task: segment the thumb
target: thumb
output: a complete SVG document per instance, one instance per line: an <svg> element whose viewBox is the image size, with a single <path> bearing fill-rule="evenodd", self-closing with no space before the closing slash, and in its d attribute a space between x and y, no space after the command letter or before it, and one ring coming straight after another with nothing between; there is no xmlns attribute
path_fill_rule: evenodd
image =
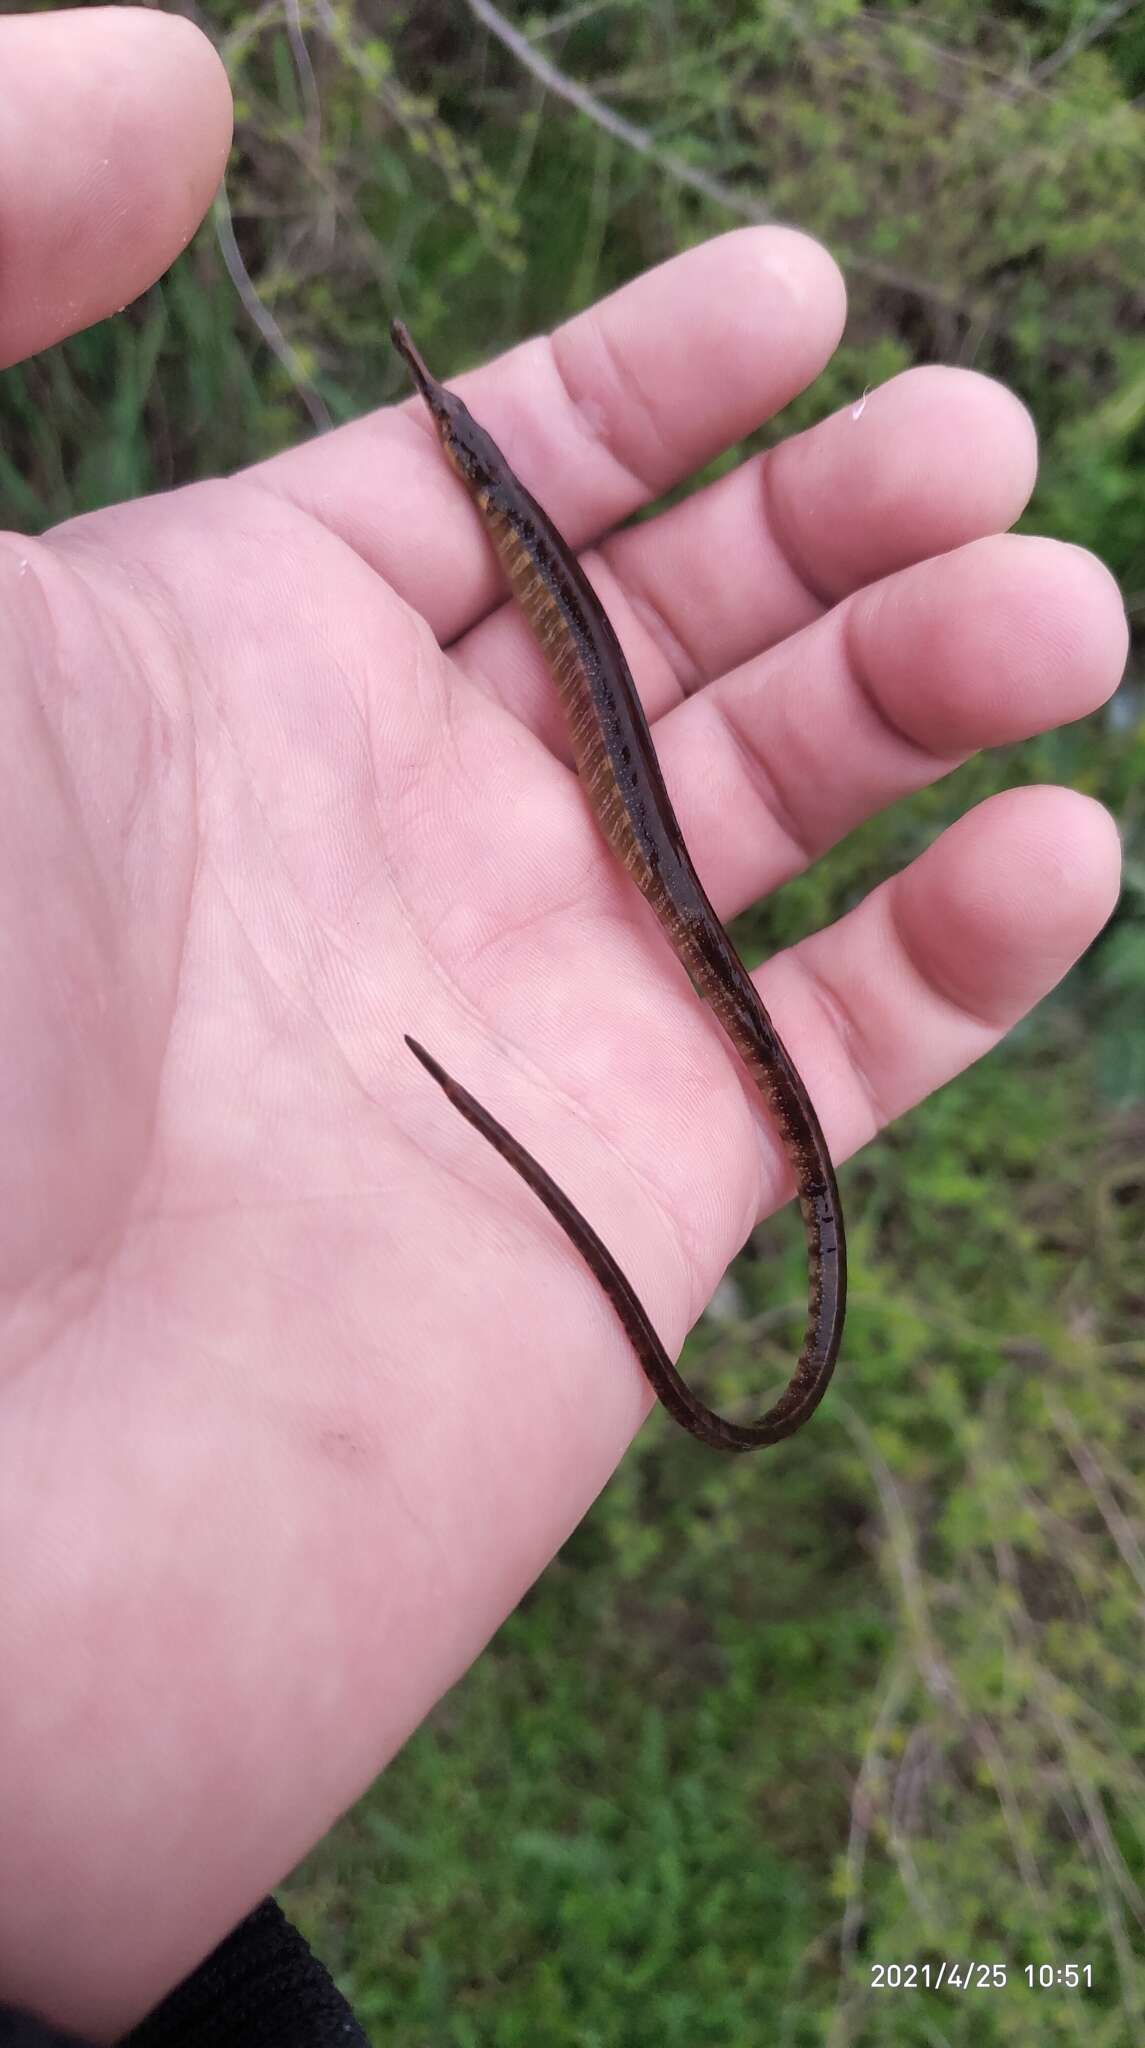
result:
<svg viewBox="0 0 1145 2048"><path fill-rule="evenodd" d="M0 249L3 253L3 288L0 292L0 367L100 320L139 294L176 258L200 222L221 179L230 142L232 110L225 70L207 39L187 20L136 6L88 8L0 19L0 77L3 81L3 118L0 122Z"/></svg>

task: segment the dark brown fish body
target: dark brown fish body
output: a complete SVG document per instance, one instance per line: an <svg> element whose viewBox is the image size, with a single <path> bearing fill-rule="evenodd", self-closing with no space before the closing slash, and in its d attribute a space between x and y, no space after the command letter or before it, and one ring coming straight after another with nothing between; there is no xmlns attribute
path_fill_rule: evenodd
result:
<svg viewBox="0 0 1145 2048"><path fill-rule="evenodd" d="M534 1160L419 1047L412 1047L455 1104L532 1186L576 1245L615 1305L654 1389L684 1427L719 1448L745 1450L776 1441L798 1429L821 1399L834 1368L843 1322L846 1287L845 1239L835 1174L818 1118L796 1069L699 880L670 802L642 705L614 630L576 558L464 404L431 377L399 322L392 335L429 407L445 452L472 496L518 602L539 643L564 706L581 783L603 834L652 907L694 985L709 1003L764 1095L792 1164L809 1247L808 1328L795 1372L784 1394L757 1423L729 1423L698 1401L677 1374L622 1272L590 1227Z"/></svg>

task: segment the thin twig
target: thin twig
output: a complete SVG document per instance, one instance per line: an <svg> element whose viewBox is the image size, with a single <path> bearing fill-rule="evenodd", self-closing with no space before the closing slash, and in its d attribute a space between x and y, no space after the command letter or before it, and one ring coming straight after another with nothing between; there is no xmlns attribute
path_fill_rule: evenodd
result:
<svg viewBox="0 0 1145 2048"><path fill-rule="evenodd" d="M920 1722L911 1732L896 1775L890 1812L887 1823L887 1840L904 1892L922 1921L930 1940L938 1938L941 1920L922 1878L912 1845L912 1838L918 1834L922 1798L932 1773L935 1740L930 1727Z"/></svg>
<svg viewBox="0 0 1145 2048"><path fill-rule="evenodd" d="M286 0L287 31L300 88L304 102L308 144L316 151L320 142L322 113L317 83L306 43L299 0Z"/></svg>
<svg viewBox="0 0 1145 2048"><path fill-rule="evenodd" d="M488 0L465 0L470 12L546 87L632 151L644 156L673 181L696 191L717 206L755 225L774 224L776 216L760 203L658 144L650 132L628 121L589 90L566 75L537 50ZM848 265L876 282L936 304L965 318L975 309L954 292L853 252L846 252Z"/></svg>
<svg viewBox="0 0 1145 2048"><path fill-rule="evenodd" d="M1034 80L1040 82L1051 76L1082 50L1097 40L1120 19L1140 4L1140 0L1111 0L1111 4L1090 22L1075 28L1058 49L1033 67L1031 75Z"/></svg>
<svg viewBox="0 0 1145 2048"><path fill-rule="evenodd" d="M300 0L285 0L289 40L305 111L301 151L306 168L312 174L321 161L322 125L322 105L317 81L306 40ZM337 230L337 207L327 190L325 208L316 215L317 239L328 264L334 249Z"/></svg>
<svg viewBox="0 0 1145 2048"><path fill-rule="evenodd" d="M846 1856L846 1899L840 1935L840 1968L844 1978L856 1955L862 1914L862 1880L871 1823L878 1806L878 1781L886 1775L885 1742L897 1721L914 1675L909 1659L900 1654L893 1664L867 1740L850 1801L850 1824Z"/></svg>
<svg viewBox="0 0 1145 2048"><path fill-rule="evenodd" d="M1060 1403L1051 1399L1048 1405L1051 1419L1085 1485L1089 1491L1115 1544L1141 1593L1145 1598L1145 1559L1131 1524L1114 1496L1099 1462L1086 1442L1073 1417Z"/></svg>
<svg viewBox="0 0 1145 2048"><path fill-rule="evenodd" d="M323 400L306 376L298 356L271 313L264 305L242 259L235 239L229 205L224 188L218 193L214 208L215 233L225 266L245 311L287 374L317 429L324 432L332 426L332 420Z"/></svg>
<svg viewBox="0 0 1145 2048"><path fill-rule="evenodd" d="M1052 1922L1051 1909L1027 1830L1006 1758L992 1725L982 1716L972 1726L972 1738L992 1779L1013 1849L1019 1873L1044 1928L1052 1959L1056 1959L1055 1945L1049 1932Z"/></svg>
<svg viewBox="0 0 1145 2048"><path fill-rule="evenodd" d="M1035 1630L1022 1596L1016 1556L1010 1541L996 1536L991 1543L999 1579L1012 1593L1015 1628L1029 1651L1033 1710L1055 1735L1071 1790L1088 1827L1088 1835L1083 1834L1063 1798L1063 1807L1082 1855L1095 1867L1105 1915L1105 1924L1121 1978L1122 2004L1136 2044L1145 2044L1140 1993L1122 1905L1124 1899L1139 1926L1145 1926L1145 1902L1111 1832L1085 1764L1081 1743L1057 1706L1055 1685L1043 1670L1036 1653Z"/></svg>
<svg viewBox="0 0 1145 2048"><path fill-rule="evenodd" d="M906 23L901 15L871 9L859 13L855 18L856 25L869 30L889 29L898 37L906 38L947 64L972 71L985 80L996 81L996 85L988 87L999 98L1011 101L1024 93L1047 99L1051 97L1032 85L1028 77L1022 77L991 63L976 54L964 52L928 36Z"/></svg>
<svg viewBox="0 0 1145 2048"><path fill-rule="evenodd" d="M893 1474L880 1453L872 1433L848 1400L836 1394L833 1401L834 1412L851 1434L865 1460L878 1493L899 1578L905 1612L909 1622L919 1674L932 1698L948 1704L960 1704L954 1676L939 1651L931 1623L909 1516Z"/></svg>
<svg viewBox="0 0 1145 2048"><path fill-rule="evenodd" d="M589 19L602 12L612 4L612 0L583 0L583 4L572 6L562 14L535 23L534 33L538 40L565 33L585 19Z"/></svg>
<svg viewBox="0 0 1145 2048"><path fill-rule="evenodd" d="M766 225L774 217L766 210L674 154L661 148L649 131L628 121L586 88L562 72L499 13L489 0L466 0L471 12L505 47L553 93L582 112L597 125L633 151L650 158L678 182L688 185L716 203L743 211L750 204L753 218Z"/></svg>

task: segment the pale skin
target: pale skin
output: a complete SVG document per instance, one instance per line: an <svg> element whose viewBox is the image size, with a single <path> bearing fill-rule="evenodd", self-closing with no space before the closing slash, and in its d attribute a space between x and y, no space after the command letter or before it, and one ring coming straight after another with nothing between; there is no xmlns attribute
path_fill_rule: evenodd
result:
<svg viewBox="0 0 1145 2048"><path fill-rule="evenodd" d="M401 1044L411 1029L544 1160L617 1253L674 1349L750 1226L790 1192L782 1152L723 1042L599 839L572 775L549 681L417 405L407 401L242 476L80 520L38 542L2 536L0 1086L0 1996L104 2038L135 2022L322 1835L471 1661L607 1480L650 1400L607 1304L547 1216L447 1107ZM1126 634L1115 585L1085 551L1007 534L1035 473L1031 421L1008 392L966 371L914 371L635 531L610 530L814 380L840 335L843 287L828 255L792 231L748 230L717 239L649 273L558 331L454 382L584 558L635 668L683 830L720 914L729 917L975 748L1019 739L1094 710L1119 680ZM986 1052L1064 973L1109 916L1119 883L1116 830L1101 806L1065 788L1029 788L983 804L846 916L759 971L760 989L809 1086L838 1160ZM1 360L10 362L122 306L175 257L211 200L229 141L230 101L218 60L189 24L137 9L0 21ZM37 144L46 103L60 111L52 153Z"/></svg>

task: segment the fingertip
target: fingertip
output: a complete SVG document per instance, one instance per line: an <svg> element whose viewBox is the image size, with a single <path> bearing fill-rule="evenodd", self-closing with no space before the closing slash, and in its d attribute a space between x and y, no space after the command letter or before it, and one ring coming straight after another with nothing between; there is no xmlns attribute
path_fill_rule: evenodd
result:
<svg viewBox="0 0 1145 2048"><path fill-rule="evenodd" d="M5 119L0 125L0 244L5 250L5 290L0 305L0 362L13 362L120 309L153 282L191 240L222 177L231 135L232 105L225 69L206 35L185 18L138 7L100 7L12 17L0 22L0 73L4 77ZM53 148L43 149L44 107L53 110Z"/></svg>
<svg viewBox="0 0 1145 2048"><path fill-rule="evenodd" d="M197 154L200 182L206 187L200 208L200 218L222 179L233 138L234 106L229 77L220 53L205 32L185 15L149 13L142 16L154 24L162 24L163 54L171 79L179 83L181 103L186 106L188 87L194 96L194 124L201 145ZM128 11L136 21L143 11L134 7Z"/></svg>
<svg viewBox="0 0 1145 2048"><path fill-rule="evenodd" d="M1008 529L1029 501L1036 473L1037 445L1032 419L1024 404L1003 386L977 373L936 364L905 370L768 453L769 503L782 526L786 545L817 590L836 599L901 569Z"/></svg>
<svg viewBox="0 0 1145 2048"><path fill-rule="evenodd" d="M1120 882L1121 849L1116 823L1102 804L1071 787L1037 785L997 793L959 820L900 878L899 920L913 955L935 985L970 1013L995 1027L1006 1028L1061 979L1097 936L1117 904Z"/></svg>
<svg viewBox="0 0 1145 2048"><path fill-rule="evenodd" d="M948 365L926 364L903 371L875 394L887 411L899 446L898 490L926 479L932 492L938 484L949 503L942 543L947 547L1007 530L1026 507L1036 483L1039 441L1032 414L1019 397L1005 385L980 372ZM870 424L876 424L876 410L870 407ZM937 533L927 551L936 552Z"/></svg>
<svg viewBox="0 0 1145 2048"><path fill-rule="evenodd" d="M1120 587L1107 565L1091 550L1075 543L1019 536L1015 540L1031 549L1052 550L1054 603L1058 637L1086 696L1078 710L1096 710L1114 694L1122 679L1129 650L1129 624Z"/></svg>
<svg viewBox="0 0 1145 2048"><path fill-rule="evenodd" d="M1122 848L1118 823L1105 805L1088 794L1068 786L1042 785L1023 793L1035 802L1027 808L1040 829L1041 846L1033 853L1049 883L1048 896L1057 888L1072 920L1079 952L1091 943L1114 912L1121 892Z"/></svg>
<svg viewBox="0 0 1145 2048"><path fill-rule="evenodd" d="M812 382L836 349L846 321L847 302L844 276L829 250L814 237L794 227L768 224L734 228L686 252L679 260L682 275L700 292L709 281L714 303L732 309L736 352L753 374L768 411Z"/></svg>
<svg viewBox="0 0 1145 2048"><path fill-rule="evenodd" d="M1036 485L1039 453L1038 429L1031 410L1011 387L979 371L958 366L921 365L904 374L925 389L928 384L944 392L954 415L955 430L972 462L980 456L984 491L980 519L982 531L1007 529L1028 502ZM991 499L996 499L996 511L991 519Z"/></svg>
<svg viewBox="0 0 1145 2048"><path fill-rule="evenodd" d="M766 280L784 290L798 313L813 317L818 345L829 356L837 345L846 322L847 296L843 272L825 245L800 229L778 225L733 231L751 239L752 261Z"/></svg>

